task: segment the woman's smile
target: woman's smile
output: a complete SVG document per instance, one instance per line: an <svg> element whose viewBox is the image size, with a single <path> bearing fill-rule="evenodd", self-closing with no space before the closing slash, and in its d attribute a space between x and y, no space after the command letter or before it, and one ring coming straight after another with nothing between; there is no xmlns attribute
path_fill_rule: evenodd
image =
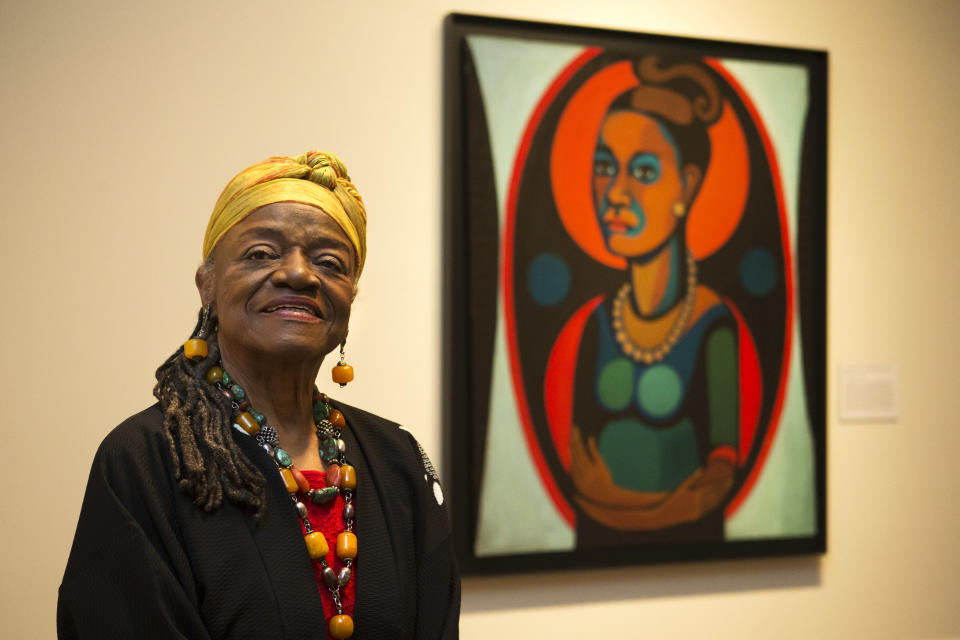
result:
<svg viewBox="0 0 960 640"><path fill-rule="evenodd" d="M296 296L284 296L271 301L261 312L280 319L311 323L318 323L324 318L319 306L313 299Z"/></svg>

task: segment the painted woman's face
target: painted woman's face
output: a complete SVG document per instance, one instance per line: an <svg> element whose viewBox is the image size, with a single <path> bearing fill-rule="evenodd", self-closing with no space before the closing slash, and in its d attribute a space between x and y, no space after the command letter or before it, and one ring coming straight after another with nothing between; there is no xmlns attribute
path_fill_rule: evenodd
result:
<svg viewBox="0 0 960 640"><path fill-rule="evenodd" d="M655 120L638 112L616 111L607 114L601 126L593 163L593 192L597 215L608 249L614 254L629 258L644 255L660 247L676 230L678 223L674 208L678 202L685 206L683 177L678 169L678 153L667 131Z"/></svg>

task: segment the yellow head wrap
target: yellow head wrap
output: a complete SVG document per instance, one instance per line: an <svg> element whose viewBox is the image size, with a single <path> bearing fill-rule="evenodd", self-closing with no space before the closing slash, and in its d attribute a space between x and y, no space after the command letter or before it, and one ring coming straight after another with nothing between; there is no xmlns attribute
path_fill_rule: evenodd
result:
<svg viewBox="0 0 960 640"><path fill-rule="evenodd" d="M355 249L358 261L357 277L361 273L365 260L366 211L360 195L350 180L346 167L334 153L310 151L296 158L272 157L241 172L230 181L219 197L209 220L203 242L202 257L207 260L219 240L235 225L260 207L277 202L294 202L316 206L330 216L342 229Z"/></svg>

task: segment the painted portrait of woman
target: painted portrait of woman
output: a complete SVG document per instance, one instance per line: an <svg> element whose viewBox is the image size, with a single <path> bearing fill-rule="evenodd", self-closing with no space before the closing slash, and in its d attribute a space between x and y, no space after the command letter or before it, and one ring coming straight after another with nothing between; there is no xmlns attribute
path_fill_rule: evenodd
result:
<svg viewBox="0 0 960 640"><path fill-rule="evenodd" d="M472 243L481 244L490 230L498 234L498 298L488 313L483 286L474 294L475 325L482 326L485 312L494 329L471 346L478 355L490 340L488 406L480 441L484 443L474 552L478 556L526 552L723 544L731 541L803 534L815 528L812 433L804 387L810 383L796 278L810 268L795 258L797 240L810 232L799 212L809 207L803 181L811 169L811 154L806 145L807 103L776 114L775 87L805 87L791 68L684 54L663 46L630 53L600 48L561 49L477 35L469 40L481 123L468 125L490 140L489 159L495 201L473 200ZM511 58L542 65L550 57L560 60L520 121ZM472 257L474 274L489 273L493 266ZM773 494L797 498L789 507L771 502ZM772 445L779 440L792 442L786 455ZM469 158L482 167L482 146Z"/></svg>
<svg viewBox="0 0 960 640"><path fill-rule="evenodd" d="M586 518L605 528L621 531L656 531L697 525L704 533L715 527L719 504L728 496L735 477L738 440L738 372L736 322L733 313L716 292L697 280L697 260L686 246L686 214L693 205L710 161L708 126L717 120L721 109L715 82L704 68L689 64L662 68L655 57L647 57L637 65L638 77L672 79L677 89L645 84L618 97L603 116L593 158L592 194L595 214L607 251L626 260L625 278L616 295L597 304L588 319L575 365L577 386L591 390L575 396L570 442L570 474L576 490L575 502Z"/></svg>

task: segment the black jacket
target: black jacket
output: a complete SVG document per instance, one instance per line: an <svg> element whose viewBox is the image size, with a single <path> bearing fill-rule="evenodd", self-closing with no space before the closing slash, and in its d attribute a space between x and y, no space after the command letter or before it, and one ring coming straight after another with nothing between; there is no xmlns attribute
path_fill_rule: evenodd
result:
<svg viewBox="0 0 960 640"><path fill-rule="evenodd" d="M213 514L204 513L176 488L168 445L162 430L162 411L155 405L125 421L105 438L94 460L71 553L59 594L57 622L59 638L240 638L320 639L327 637L320 596L294 508L271 458L249 437L234 431L233 437L267 479L267 508L259 522L227 501ZM458 638L460 584L453 557L448 519L435 474L412 436L394 423L349 406L338 405L349 424L343 435L350 461L358 470L356 531L359 545L354 637L358 640Z"/></svg>

